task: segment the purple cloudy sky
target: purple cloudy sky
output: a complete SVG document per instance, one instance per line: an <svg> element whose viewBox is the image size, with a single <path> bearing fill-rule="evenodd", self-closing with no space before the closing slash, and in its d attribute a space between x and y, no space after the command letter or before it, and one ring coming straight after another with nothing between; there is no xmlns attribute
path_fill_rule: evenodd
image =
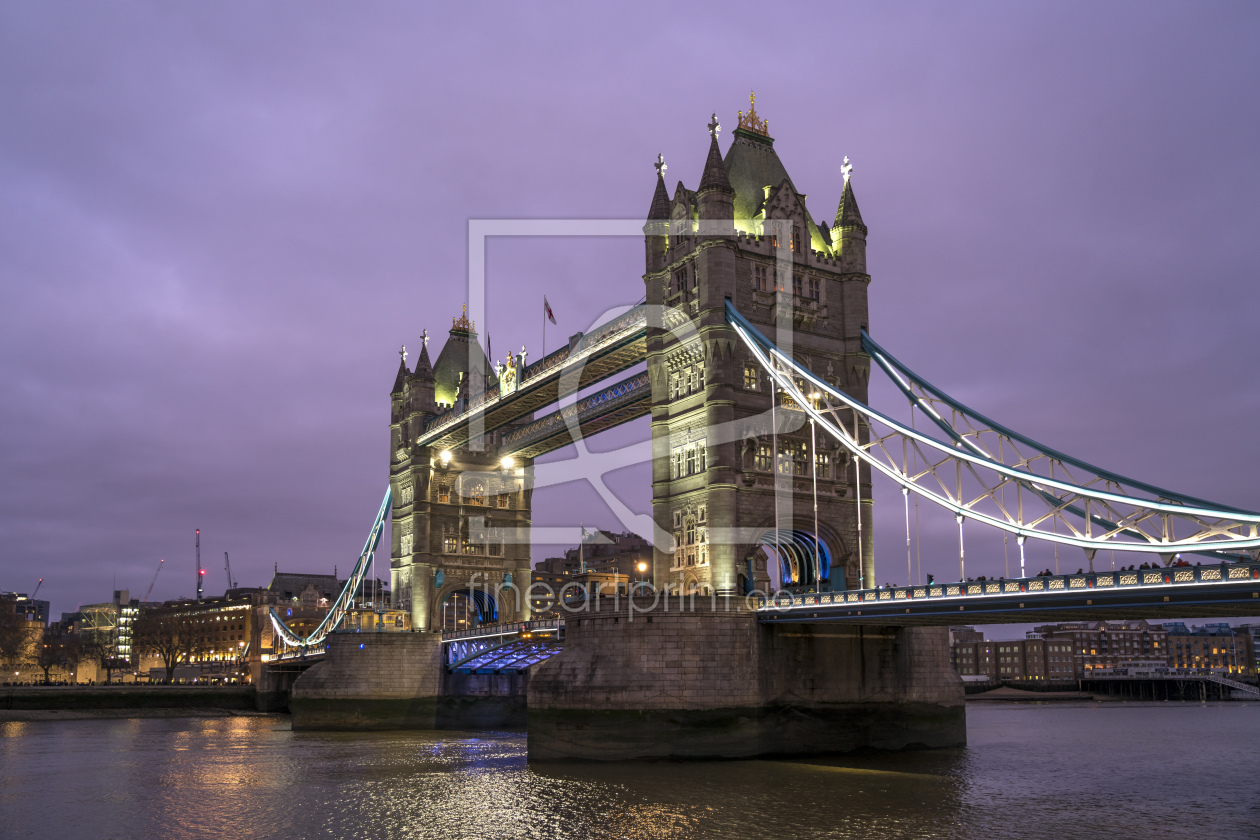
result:
<svg viewBox="0 0 1260 840"><path fill-rule="evenodd" d="M222 592L224 549L242 585L264 584L273 570L344 571L357 552L386 483L388 398L402 341L415 349L421 328L442 334L463 300L469 218L640 218L650 202L655 154L664 152L671 179L695 187L707 147L705 124L714 110L729 132L753 87L786 166L819 219L834 214L845 153L870 234L872 331L878 340L965 401L1045 442L1134 476L1239 506L1259 509L1260 345L1256 340L1260 164L1260 9L1251 3L901 4L899 11L729 3L702 13L683 5L508 5L345 3L86 4L15 2L0 8L0 588L29 592L42 576L55 613L109 598L113 582L142 594L159 558L168 558L153 597L188 595L193 589L192 529L201 527L209 592ZM488 330L498 351L539 343L538 302L546 292L560 321L549 343L642 294L640 240L502 240L490 247ZM538 493L534 521L544 525L618 525L593 495L574 483ZM904 579L899 493L882 492L880 578ZM925 571L956 568L948 516L924 524ZM609 478L633 509L647 510L647 467L630 467ZM976 536L968 571L1002 574L1001 542ZM602 447L645 436L642 420Z"/></svg>

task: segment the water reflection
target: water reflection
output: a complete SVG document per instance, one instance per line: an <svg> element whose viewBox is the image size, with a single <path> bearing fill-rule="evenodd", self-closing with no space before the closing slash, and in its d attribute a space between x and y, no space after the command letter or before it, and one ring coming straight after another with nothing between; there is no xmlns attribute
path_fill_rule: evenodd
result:
<svg viewBox="0 0 1260 840"><path fill-rule="evenodd" d="M519 733L292 733L285 718L74 721L0 724L0 809L5 837L185 838L618 838L978 838L1201 838L1208 823L1214 838L1260 837L1260 815L1250 780L1260 775L1260 761L1253 748L1260 733L1260 704L1114 704L969 708L968 749L804 760L618 764L568 763L527 764L524 739Z"/></svg>

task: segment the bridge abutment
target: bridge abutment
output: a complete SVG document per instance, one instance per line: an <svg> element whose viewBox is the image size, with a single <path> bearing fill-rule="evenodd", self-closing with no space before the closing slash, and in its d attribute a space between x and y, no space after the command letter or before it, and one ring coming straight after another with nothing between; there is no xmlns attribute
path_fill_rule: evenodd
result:
<svg viewBox="0 0 1260 840"><path fill-rule="evenodd" d="M802 624L766 626L742 606L742 599L697 598L680 612L678 599L646 612L630 612L625 606L567 619L565 651L537 668L529 685L529 755L532 760L567 759L612 760L655 758L730 758L846 752L863 748L900 749L960 746L966 742L962 683L949 664L947 631L942 628L836 627Z"/></svg>

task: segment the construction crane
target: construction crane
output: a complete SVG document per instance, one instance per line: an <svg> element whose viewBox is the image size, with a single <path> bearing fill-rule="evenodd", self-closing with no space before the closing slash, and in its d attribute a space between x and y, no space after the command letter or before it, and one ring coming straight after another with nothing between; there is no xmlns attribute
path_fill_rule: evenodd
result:
<svg viewBox="0 0 1260 840"><path fill-rule="evenodd" d="M225 551L225 565L228 581L228 588L231 589L236 587L236 582L232 580L232 575L230 567L230 562L228 552Z"/></svg>
<svg viewBox="0 0 1260 840"><path fill-rule="evenodd" d="M201 564L200 557L200 531L198 527L196 531L195 553L196 551L197 583L197 602L202 601L204 579L205 571Z"/></svg>
<svg viewBox="0 0 1260 840"><path fill-rule="evenodd" d="M144 596L141 600L147 602L154 586L159 573L164 563L164 559L161 559L148 587Z"/></svg>
<svg viewBox="0 0 1260 840"><path fill-rule="evenodd" d="M40 578L34 591L30 597L33 600L42 586L44 579Z"/></svg>

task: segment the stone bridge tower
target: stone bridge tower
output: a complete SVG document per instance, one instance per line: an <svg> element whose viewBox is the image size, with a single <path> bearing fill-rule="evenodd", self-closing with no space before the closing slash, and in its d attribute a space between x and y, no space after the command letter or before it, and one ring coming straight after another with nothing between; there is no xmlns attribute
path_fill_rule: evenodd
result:
<svg viewBox="0 0 1260 840"><path fill-rule="evenodd" d="M393 494L391 556L391 589L395 607L410 609L415 630L441 630L444 612L448 623L462 620L475 622L512 621L528 618L529 606L524 594L530 583L530 515L532 492L532 459L501 459L498 449L504 435L515 429L515 423L456 449L442 451L415 443L426 422L499 383L479 343L475 326L465 315L455 320L436 363L429 362L427 330L415 370L408 370L404 353L391 394L390 481Z"/></svg>
<svg viewBox="0 0 1260 840"><path fill-rule="evenodd" d="M865 225L858 210L845 158L841 196L833 223L816 222L777 154L766 123L753 109L742 114L725 158L719 151L717 118L710 123L710 150L696 191L679 182L670 198L664 179L664 161L658 159L658 177L645 230L647 302L665 310L664 324L648 333L648 367L653 389L653 518L657 527L656 584L684 591L747 591L753 588L817 585L813 562L815 533L820 541L822 588L873 586L869 473L863 470L860 496L854 466L836 441L821 435L813 447L807 417L781 395L775 410L779 431L775 465L770 384L725 318L727 300L776 343L817 374L862 401L866 401L870 359L861 350L861 331L868 323ZM816 532L810 459L817 461L818 528ZM866 528L859 544L858 500ZM659 537L672 533L674 550Z"/></svg>

